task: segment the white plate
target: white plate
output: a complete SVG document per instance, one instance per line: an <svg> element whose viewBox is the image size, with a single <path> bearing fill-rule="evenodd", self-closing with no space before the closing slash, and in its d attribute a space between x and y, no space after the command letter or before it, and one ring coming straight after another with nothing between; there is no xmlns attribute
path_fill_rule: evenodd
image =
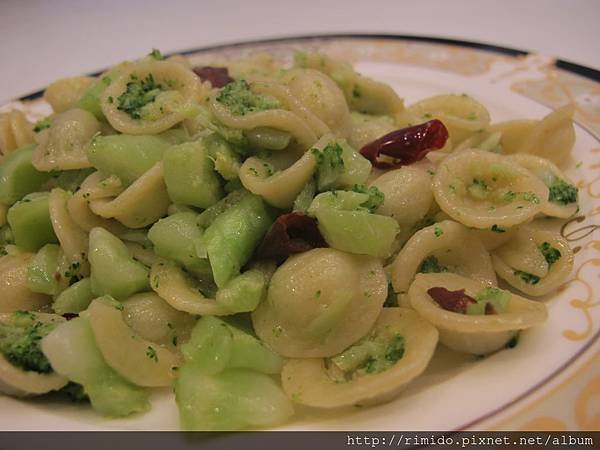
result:
<svg viewBox="0 0 600 450"><path fill-rule="evenodd" d="M299 409L294 421L281 428L287 430L326 429L397 430L510 429L587 429L598 426L591 407L600 372L599 345L600 311L599 292L600 245L597 222L600 215L600 86L597 73L580 68L589 78L556 68L554 59L537 55L525 55L503 49L422 39L347 37L309 38L261 42L188 52L197 63L207 62L216 56L234 58L251 53L266 51L288 61L295 49L319 50L351 61L359 72L392 85L407 104L427 96L444 93L467 93L485 105L495 121L517 118L539 118L570 100L577 105L577 142L565 172L580 186L581 212L562 231L577 252L573 277L561 291L544 299L549 309L549 320L544 325L523 334L518 346L481 360L458 355L439 349L429 369L392 402L384 405L341 412L325 413ZM117 420L102 419L87 406L72 405L50 398L23 401L0 396L0 425L1 429L76 430L122 429L160 430L178 429L178 415L172 394L165 390L153 395L153 409L145 415ZM2 108L18 107L34 118L44 114L47 107L39 98L23 102L14 102ZM553 221L547 221L552 226L559 226Z"/></svg>

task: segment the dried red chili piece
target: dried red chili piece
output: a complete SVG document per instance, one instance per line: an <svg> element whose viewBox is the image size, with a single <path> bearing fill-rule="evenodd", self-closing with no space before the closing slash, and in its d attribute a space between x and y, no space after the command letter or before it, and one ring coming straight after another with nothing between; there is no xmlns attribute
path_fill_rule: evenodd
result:
<svg viewBox="0 0 600 450"><path fill-rule="evenodd" d="M476 300L466 294L464 289L454 291L450 291L443 287L432 287L426 291L434 301L442 308L449 311L464 314L466 314L467 307L468 305L477 303Z"/></svg>
<svg viewBox="0 0 600 450"><path fill-rule="evenodd" d="M284 260L292 254L304 252L314 248L327 247L326 243L318 229L316 220L304 214L293 212L278 217L268 232L257 250L257 257L267 259L272 258L280 261Z"/></svg>
<svg viewBox="0 0 600 450"><path fill-rule="evenodd" d="M218 67L204 66L202 67L195 67L192 69L194 73L200 77L204 81L209 81L213 87L219 88L223 87L233 81L235 81L230 76L226 67Z"/></svg>
<svg viewBox="0 0 600 450"><path fill-rule="evenodd" d="M363 146L360 153L370 161L374 167L385 169L397 167L411 164L424 158L426 154L430 151L443 148L448 138L448 131L443 123L436 118L422 124L396 130L389 133ZM391 161L379 160L380 155L385 155L394 159Z"/></svg>

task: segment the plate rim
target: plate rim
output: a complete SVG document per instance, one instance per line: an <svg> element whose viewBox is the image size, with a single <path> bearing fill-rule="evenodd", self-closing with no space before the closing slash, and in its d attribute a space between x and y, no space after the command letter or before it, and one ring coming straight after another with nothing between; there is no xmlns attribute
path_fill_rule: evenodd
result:
<svg viewBox="0 0 600 450"><path fill-rule="evenodd" d="M290 43L296 41L304 42L314 40L376 39L396 41L416 42L454 46L515 57L523 57L534 54L540 54L536 52L500 45L485 42L416 34L372 33L323 33L291 35L286 35L275 37L246 40L236 40L229 42L198 47L188 48L177 51L165 53L167 57L175 55L186 55L236 48L250 47L263 44ZM595 82L600 83L600 71L592 67L576 63L557 57L553 57L553 64L555 68L578 75ZM43 88L17 98L9 99L7 103L14 101L25 101L37 99L42 96L47 86ZM87 76L98 76L109 68L107 68L83 74Z"/></svg>

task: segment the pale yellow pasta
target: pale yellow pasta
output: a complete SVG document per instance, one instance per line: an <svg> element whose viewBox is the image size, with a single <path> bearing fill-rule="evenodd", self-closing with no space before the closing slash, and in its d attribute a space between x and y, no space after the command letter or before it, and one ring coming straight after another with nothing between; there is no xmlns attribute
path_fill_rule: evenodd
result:
<svg viewBox="0 0 600 450"><path fill-rule="evenodd" d="M200 291L200 285L197 280L185 274L182 269L172 264L157 263L152 266L150 274L150 280L152 289L173 308L190 314L201 315L209 315L218 316L231 314L231 311L216 302L216 300L205 297Z"/></svg>
<svg viewBox="0 0 600 450"><path fill-rule="evenodd" d="M0 313L6 313L20 310L35 311L47 309L52 299L50 296L33 292L27 288L26 282L28 265L31 259L34 255L30 253L18 253L6 255L0 258Z"/></svg>
<svg viewBox="0 0 600 450"><path fill-rule="evenodd" d="M103 218L114 218L129 228L142 228L155 222L166 214L170 203L163 176L162 162L158 162L122 192L114 199L103 198L90 201L90 210ZM152 199L151 203L146 199Z"/></svg>
<svg viewBox="0 0 600 450"><path fill-rule="evenodd" d="M5 113L0 113L0 163L10 153L17 149L34 142L34 134L32 130L33 126L26 118L22 111L17 110L13 110Z"/></svg>
<svg viewBox="0 0 600 450"><path fill-rule="evenodd" d="M246 159L241 168L239 174L240 180L244 187L253 193L259 195L268 203L279 208L287 208L291 207L295 199L302 190L304 186L312 177L316 166L316 160L313 152L307 152L292 165L286 169L269 175L269 166L263 161L257 158L253 157Z"/></svg>
<svg viewBox="0 0 600 450"><path fill-rule="evenodd" d="M475 280L451 273L432 273L417 275L409 290L409 295L412 307L426 320L438 329L440 342L453 350L480 355L486 354L500 349L519 331L539 325L547 319L547 310L543 303L526 299L515 294L511 295L506 312L497 314L475 315L462 314L442 309L431 297L427 291L434 287L442 287L450 291L465 290L466 295L474 298L486 285Z"/></svg>
<svg viewBox="0 0 600 450"><path fill-rule="evenodd" d="M407 110L415 119L419 123L435 118L441 120L448 130L449 136L453 143L458 143L479 130L486 128L490 122L490 115L485 107L471 97L466 95L437 95L439 96L430 97L413 104Z"/></svg>
<svg viewBox="0 0 600 450"><path fill-rule="evenodd" d="M438 339L438 331L412 310L404 308L384 308L370 333L377 335L382 334L389 335L400 334L404 340L404 351L402 357L390 367L378 373L369 373L364 370L357 370L350 373L341 371L331 359L326 360L313 358L297 359L288 360L284 365L281 377L283 388L287 395L297 403L318 408L335 408L352 405L359 406L375 404L391 400L401 392L410 382L424 371L434 353Z"/></svg>
<svg viewBox="0 0 600 450"><path fill-rule="evenodd" d="M218 121L231 128L249 130L261 127L268 127L289 132L298 142L304 148L308 148L317 141L318 137L305 121L300 118L296 113L282 109L273 109L254 112L243 115L235 115L230 112L227 107L212 97L210 103L211 111Z"/></svg>
<svg viewBox="0 0 600 450"><path fill-rule="evenodd" d="M100 125L94 115L89 112L79 109L72 109L53 117L50 128L39 133L39 143L33 152L32 163L37 170L43 171L79 169L91 167L85 151L87 145L100 130Z"/></svg>
<svg viewBox="0 0 600 450"><path fill-rule="evenodd" d="M394 123L394 119L389 116L370 116L354 112L351 116L351 124L348 136L348 142L353 148L360 149L365 145L382 136L398 128Z"/></svg>
<svg viewBox="0 0 600 450"><path fill-rule="evenodd" d="M424 170L414 167L406 166L399 169L387 172L376 179L371 185L379 189L384 195L384 202L375 212L394 218L400 226L400 232L396 238L396 248L400 247L415 232L415 226L423 220L431 208L433 201L433 194L431 188L431 176Z"/></svg>
<svg viewBox="0 0 600 450"><path fill-rule="evenodd" d="M297 54L295 61L296 66L315 69L323 72L333 79L342 90L350 109L363 113L378 115L388 115L395 118L400 116L404 110L404 102L389 85L371 79L356 73L350 64L332 58L323 54L313 53L305 54Z"/></svg>
<svg viewBox="0 0 600 450"><path fill-rule="evenodd" d="M509 157L514 160L523 167L527 169L543 182L549 188L556 179L562 180L569 184L575 185L557 166L550 161L544 158L530 154L514 154ZM541 212L548 216L562 218L568 218L572 216L578 211L579 207L577 202L566 204L559 202L549 200L542 207Z"/></svg>
<svg viewBox="0 0 600 450"><path fill-rule="evenodd" d="M188 340L196 320L194 316L177 310L172 307L154 292L135 294L123 302L123 320L140 337L149 341L174 349Z"/></svg>
<svg viewBox="0 0 600 450"><path fill-rule="evenodd" d="M48 199L48 203L50 218L54 231L60 243L61 248L70 264L77 263L79 269L79 273L84 276L89 274L89 265L87 261L87 254L89 243L88 238L88 234L77 225L70 216L67 206L71 194L59 188L55 188L51 192Z"/></svg>
<svg viewBox="0 0 600 450"><path fill-rule="evenodd" d="M97 227L102 227L116 235L120 235L126 231L126 227L114 219L106 219L99 216L90 210L90 202L94 200L110 198L117 196L123 191L122 183L115 175L105 179L100 172L94 172L84 180L79 190L68 200L67 205L71 219L82 229L88 232Z"/></svg>
<svg viewBox="0 0 600 450"><path fill-rule="evenodd" d="M11 364L4 355L0 354L0 393L13 396L22 397L44 394L51 391L58 390L67 384L68 379L54 372L44 373L33 371L24 370ZM35 313L35 318L37 322L45 323L60 322L66 320L62 317L54 314ZM10 319L11 314L0 313L0 323Z"/></svg>
<svg viewBox="0 0 600 450"><path fill-rule="evenodd" d="M528 295L535 296L541 296L551 292L561 285L566 282L573 268L574 260L574 255L566 240L557 233L528 226L522 228L518 231L517 238L498 248L492 254L492 261L498 276L504 280L513 287ZM551 264L547 264L541 249L545 242L560 253L560 257Z"/></svg>
<svg viewBox="0 0 600 450"><path fill-rule="evenodd" d="M180 363L177 354L164 347L152 343L135 334L123 319L120 309L111 304L96 298L87 309L87 315L94 335L95 341L106 363L126 379L139 386L170 386L173 382L174 368L178 367Z"/></svg>
<svg viewBox="0 0 600 450"><path fill-rule="evenodd" d="M60 79L49 85L44 92L43 97L46 102L50 105L55 113L62 113L74 107L78 100L82 97L85 92L96 80L94 77L84 76L79 76Z"/></svg>
<svg viewBox="0 0 600 450"><path fill-rule="evenodd" d="M548 198L548 188L530 172L508 158L494 153L472 149L458 152L446 157L437 169L433 179L433 188L434 196L441 209L455 220L473 228L509 227L523 223L529 220L542 209Z"/></svg>
<svg viewBox="0 0 600 450"><path fill-rule="evenodd" d="M409 239L393 261L391 268L391 278L394 291L398 293L407 292L410 285L418 273L422 263L427 257L432 256L436 258L440 266L447 270L478 281L487 285L496 285L497 282L490 256L481 242L469 232L467 228L457 222L446 220L424 228L418 231Z"/></svg>
<svg viewBox="0 0 600 450"><path fill-rule="evenodd" d="M514 238L517 232L519 227L513 227L500 231L493 231L490 229L470 229L469 232L482 242L487 251L491 251L499 247Z"/></svg>
<svg viewBox="0 0 600 450"><path fill-rule="evenodd" d="M298 99L306 107L327 125L331 131L338 135L345 136L350 122L350 112L344 97L343 93L333 80L321 72L313 69L294 69L286 74L284 79L290 90L292 95Z"/></svg>
<svg viewBox="0 0 600 450"><path fill-rule="evenodd" d="M380 261L372 257L353 255L332 249L319 248L291 257L274 273L269 286L267 297L252 314L254 328L259 338L282 356L303 358L332 356L342 351L367 333L377 318L387 293L387 280Z"/></svg>
<svg viewBox="0 0 600 450"><path fill-rule="evenodd" d="M133 258L148 267L158 263L163 263L167 262L167 260L157 255L151 250L146 248L142 245L138 243L134 242L129 242L124 240L124 236L120 236Z"/></svg>
<svg viewBox="0 0 600 450"><path fill-rule="evenodd" d="M198 77L192 72L177 62L161 61L135 63L123 68L109 86L105 89L100 98L101 107L104 114L111 125L120 132L134 135L145 134L156 134L168 129L184 120L188 111L204 94L203 87ZM125 111L119 109L120 102L119 98L127 89L127 83L138 80L146 80L150 75L162 92L157 95L154 101L143 107L140 118L134 118Z"/></svg>
<svg viewBox="0 0 600 450"><path fill-rule="evenodd" d="M575 142L575 131L573 123L573 116L575 109L571 103L550 113L539 121L536 122L534 126L528 125L521 125L522 129L519 134L521 139L515 139L511 146L506 142L502 142L503 152L508 154L515 153L528 153L543 157L558 165L564 163L569 156Z"/></svg>

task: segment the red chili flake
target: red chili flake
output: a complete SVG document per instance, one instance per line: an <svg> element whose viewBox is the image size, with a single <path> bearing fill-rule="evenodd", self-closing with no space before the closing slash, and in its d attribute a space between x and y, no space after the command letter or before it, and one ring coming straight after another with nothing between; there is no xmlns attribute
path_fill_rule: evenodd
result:
<svg viewBox="0 0 600 450"><path fill-rule="evenodd" d="M200 77L204 81L209 81L213 87L219 88L223 87L234 80L230 76L226 67L218 67L205 66L201 67L195 67L192 69L194 73Z"/></svg>
<svg viewBox="0 0 600 450"><path fill-rule="evenodd" d="M66 313L62 315L67 321L75 318L79 317L79 315L75 313Z"/></svg>
<svg viewBox="0 0 600 450"><path fill-rule="evenodd" d="M257 257L266 259L273 258L279 261L283 261L292 254L305 252L314 248L327 247L326 243L318 229L316 220L302 213L293 212L287 214L281 215L273 224L257 250Z"/></svg>
<svg viewBox="0 0 600 450"><path fill-rule="evenodd" d="M449 311L464 314L466 314L467 306L469 304L475 304L476 300L466 294L464 289L454 291L450 291L443 287L434 287L427 290L427 292L434 301L442 308Z"/></svg>
<svg viewBox="0 0 600 450"><path fill-rule="evenodd" d="M385 169L403 166L411 164L424 158L426 154L430 151L443 148L448 138L448 131L443 123L436 118L422 124L396 130L389 133L363 146L360 153L370 161L374 167ZM378 159L380 155L385 155L393 158L392 162Z"/></svg>

